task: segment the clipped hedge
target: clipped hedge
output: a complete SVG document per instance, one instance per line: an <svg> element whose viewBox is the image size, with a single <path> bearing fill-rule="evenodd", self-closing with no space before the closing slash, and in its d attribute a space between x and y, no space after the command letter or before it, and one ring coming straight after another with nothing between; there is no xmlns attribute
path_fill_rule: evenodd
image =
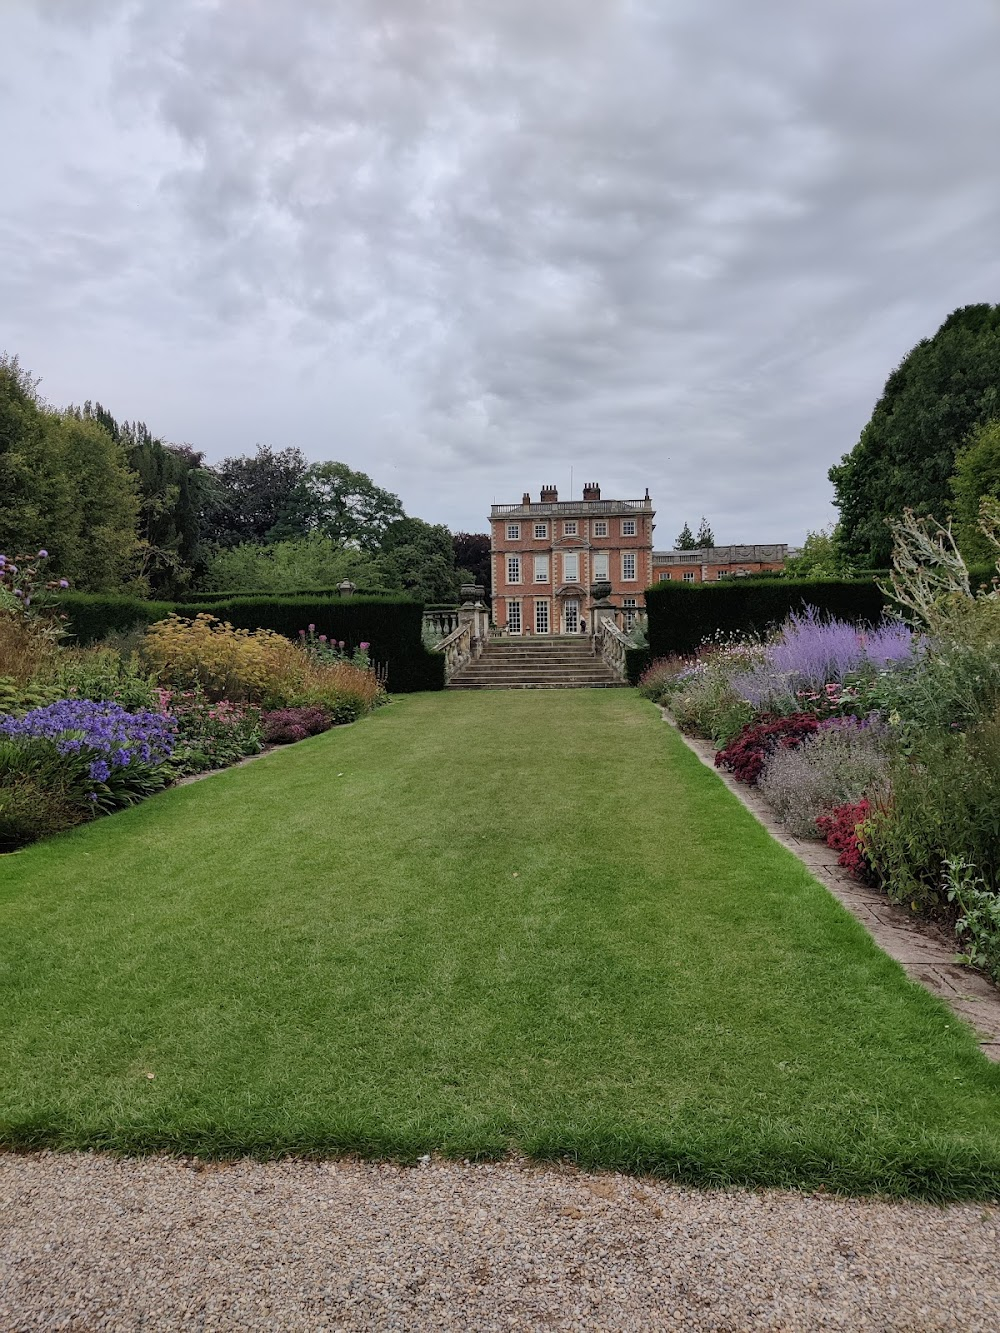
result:
<svg viewBox="0 0 1000 1333"><path fill-rule="evenodd" d="M444 656L427 650L421 640L423 606L405 597L372 598L249 596L199 603L146 602L136 598L67 594L59 599L61 609L70 617L70 628L80 644L89 643L112 631L153 623L174 612L189 619L204 612L244 629L268 628L293 639L311 624L334 641L343 641L352 650L367 641L372 662L387 671L387 689L400 693L444 688Z"/></svg>
<svg viewBox="0 0 1000 1333"><path fill-rule="evenodd" d="M783 621L790 612L809 604L826 613L854 623L876 623L891 604L871 579L834 580L816 579L793 580L785 577L771 580L728 580L704 584L662 583L646 590L645 598L648 617L648 635L651 659L692 652L711 635L762 631Z"/></svg>
<svg viewBox="0 0 1000 1333"><path fill-rule="evenodd" d="M180 605L212 603L247 597L265 597L269 599L278 599L307 597L315 599L322 599L342 597L337 587L284 590L272 590L264 592L249 592L245 589L241 590L189 592L180 595L177 600ZM399 594L388 592L383 588L368 589L356 587L352 595L361 598L398 598Z"/></svg>
<svg viewBox="0 0 1000 1333"><path fill-rule="evenodd" d="M59 610L69 617L69 630L73 637L70 641L85 646L113 632L125 632L139 626L148 625L164 618L176 609L174 603L163 601L149 601L127 595L70 593L62 593L56 600Z"/></svg>
<svg viewBox="0 0 1000 1333"><path fill-rule="evenodd" d="M636 685L643 672L650 664L653 658L649 647L635 647L625 649L626 678L631 685Z"/></svg>

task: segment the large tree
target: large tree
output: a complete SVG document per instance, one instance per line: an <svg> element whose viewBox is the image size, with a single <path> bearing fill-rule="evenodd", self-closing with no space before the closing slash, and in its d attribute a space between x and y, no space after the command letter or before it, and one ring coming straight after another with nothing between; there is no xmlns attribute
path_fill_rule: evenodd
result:
<svg viewBox="0 0 1000 1333"><path fill-rule="evenodd" d="M389 526L383 544L383 563L392 582L426 603L454 602L459 592L459 579L457 574L451 532L442 525L432 525L415 518L402 518Z"/></svg>
<svg viewBox="0 0 1000 1333"><path fill-rule="evenodd" d="M336 543L350 545L371 553L379 550L391 524L405 517L399 497L375 484L367 474L352 470L343 462L329 461L311 465L306 471L300 491L303 510L308 528L321 533Z"/></svg>
<svg viewBox="0 0 1000 1333"><path fill-rule="evenodd" d="M203 529L206 540L215 547L228 547L247 542L256 543L305 535L309 527L307 496L303 484L309 466L301 450L293 447L274 452L269 446L257 444L256 455L229 457L211 471L203 514Z"/></svg>
<svg viewBox="0 0 1000 1333"><path fill-rule="evenodd" d="M491 575L490 538L488 534L459 532L453 535L452 541L456 566L472 575L472 581L484 587L487 596L491 593Z"/></svg>
<svg viewBox="0 0 1000 1333"><path fill-rule="evenodd" d="M1000 415L1000 305L981 304L964 307L952 313L932 338L922 340L889 376L882 395L855 448L829 471L840 513L839 538L845 557L869 568L888 565L893 542L886 521L899 516L905 508L943 520L953 507L949 481L954 471L956 455L978 425Z"/></svg>
<svg viewBox="0 0 1000 1333"><path fill-rule="evenodd" d="M96 421L124 448L128 464L137 477L139 492L138 534L142 543L142 574L152 594L171 597L187 588L204 570L204 551L201 532L202 512L212 491L201 453L183 445L171 445L154 436L143 421L119 423L102 404L84 403L83 415Z"/></svg>
<svg viewBox="0 0 1000 1333"><path fill-rule="evenodd" d="M9 555L45 548L50 553L52 573L69 579L81 591L112 591L131 585L137 574L140 545L137 534L138 493L135 475L129 468L124 449L100 424L76 411L56 412L39 400L33 379L12 359L0 357L0 549Z"/></svg>
<svg viewBox="0 0 1000 1333"><path fill-rule="evenodd" d="M697 549L698 543L689 525L686 521L684 526L675 540L674 550L692 550Z"/></svg>
<svg viewBox="0 0 1000 1333"><path fill-rule="evenodd" d="M981 530L979 524L981 500L986 497L1000 499L1000 418L983 424L974 431L968 446L957 454L955 472L951 480L955 503L956 532L961 552L969 564L992 564L996 557L995 550Z"/></svg>

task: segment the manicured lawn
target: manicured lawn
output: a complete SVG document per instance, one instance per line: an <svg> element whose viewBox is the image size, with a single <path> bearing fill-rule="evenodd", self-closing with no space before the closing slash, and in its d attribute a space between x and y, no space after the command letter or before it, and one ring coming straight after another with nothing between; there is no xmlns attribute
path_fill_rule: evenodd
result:
<svg viewBox="0 0 1000 1333"><path fill-rule="evenodd" d="M705 1183L781 1184L952 1197L1000 1192L1000 1070L981 1057L967 1028L902 973L792 856L776 845L646 704L628 691L454 693L404 697L383 712L0 861L0 1143L222 1154L328 1153L497 1155L511 1150Z"/></svg>

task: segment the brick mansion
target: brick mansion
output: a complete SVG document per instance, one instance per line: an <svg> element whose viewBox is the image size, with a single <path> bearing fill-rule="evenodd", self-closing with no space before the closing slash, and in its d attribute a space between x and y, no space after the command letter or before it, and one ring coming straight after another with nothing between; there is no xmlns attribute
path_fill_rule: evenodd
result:
<svg viewBox="0 0 1000 1333"><path fill-rule="evenodd" d="M584 484L581 500L559 500L556 486L542 486L537 503L525 492L519 504L493 504L490 519L494 625L513 635L578 634L589 629L594 585L605 584L619 625L627 629L643 606L643 590L655 582L671 579L691 583L782 568L789 548L782 544L657 551L653 547L654 511L648 488L643 499L622 500L602 499L599 484Z"/></svg>

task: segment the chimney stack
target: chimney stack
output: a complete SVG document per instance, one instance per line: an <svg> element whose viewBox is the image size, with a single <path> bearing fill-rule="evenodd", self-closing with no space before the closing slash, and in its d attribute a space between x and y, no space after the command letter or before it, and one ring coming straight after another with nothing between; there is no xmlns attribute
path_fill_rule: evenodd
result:
<svg viewBox="0 0 1000 1333"><path fill-rule="evenodd" d="M522 498L522 506L529 506L531 502L530 498L530 494L528 492L524 492Z"/></svg>
<svg viewBox="0 0 1000 1333"><path fill-rule="evenodd" d="M585 483L583 489L583 500L588 501L595 501L600 500L600 486L596 483Z"/></svg>
<svg viewBox="0 0 1000 1333"><path fill-rule="evenodd" d="M541 488L540 499L540 503L554 503L558 501L558 494L557 487L553 485L546 485Z"/></svg>

